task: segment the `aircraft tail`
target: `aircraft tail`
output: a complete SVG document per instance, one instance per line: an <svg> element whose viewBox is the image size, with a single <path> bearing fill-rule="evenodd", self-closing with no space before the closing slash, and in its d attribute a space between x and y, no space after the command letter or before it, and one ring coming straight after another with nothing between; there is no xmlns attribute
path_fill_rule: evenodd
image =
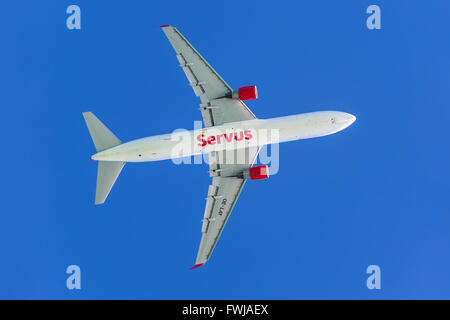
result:
<svg viewBox="0 0 450 320"><path fill-rule="evenodd" d="M99 161L98 164L97 183L96 188L95 204L100 204L104 203L116 180L124 166L126 162L118 161ZM84 112L83 115L84 118L97 152L103 151L121 144L120 140L91 112Z"/></svg>

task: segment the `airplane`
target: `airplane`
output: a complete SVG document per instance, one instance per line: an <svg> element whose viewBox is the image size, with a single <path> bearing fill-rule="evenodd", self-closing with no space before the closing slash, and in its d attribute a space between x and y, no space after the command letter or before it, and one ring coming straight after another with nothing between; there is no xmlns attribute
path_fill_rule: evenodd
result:
<svg viewBox="0 0 450 320"><path fill-rule="evenodd" d="M269 169L267 165L254 165L259 151L264 145L317 137L333 134L350 126L357 118L352 114L336 111L320 111L267 119L258 119L243 101L257 99L258 93L256 86L246 86L234 91L174 26L168 25L160 26L175 50L180 67L184 72L196 96L200 98L200 109L203 120L204 128L186 131L183 138L174 138L173 133L147 137L123 143L91 112L83 112L84 118L97 152L91 158L98 161L98 167L95 204L103 204L126 162L135 162L158 161L207 154L209 158L209 172L212 182L208 189L204 214L201 229L202 235L195 263L191 270L202 266L209 260L228 219L247 180L260 180L269 178Z"/></svg>

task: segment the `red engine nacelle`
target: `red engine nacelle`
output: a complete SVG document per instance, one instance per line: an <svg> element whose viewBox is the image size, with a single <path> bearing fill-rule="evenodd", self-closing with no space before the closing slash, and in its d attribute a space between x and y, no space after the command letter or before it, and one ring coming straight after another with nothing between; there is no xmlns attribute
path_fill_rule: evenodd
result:
<svg viewBox="0 0 450 320"><path fill-rule="evenodd" d="M255 166L250 168L249 171L249 176L251 180L258 180L265 179L269 178L269 170L267 165L261 165L259 166Z"/></svg>
<svg viewBox="0 0 450 320"><path fill-rule="evenodd" d="M245 86L247 87L242 87L237 90L239 91L234 91L232 95L233 98L243 100L251 100L256 99L258 98L258 94L257 87L255 86Z"/></svg>

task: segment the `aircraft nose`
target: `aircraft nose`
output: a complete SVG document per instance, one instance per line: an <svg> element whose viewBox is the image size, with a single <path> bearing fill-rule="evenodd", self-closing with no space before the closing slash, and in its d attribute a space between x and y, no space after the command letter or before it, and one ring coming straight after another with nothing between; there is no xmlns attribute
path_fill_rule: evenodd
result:
<svg viewBox="0 0 450 320"><path fill-rule="evenodd" d="M356 118L354 115L348 113L342 112L333 112L332 115L331 119L332 127L333 132L337 132L343 130L355 122Z"/></svg>
<svg viewBox="0 0 450 320"><path fill-rule="evenodd" d="M348 113L344 113L342 112L332 118L332 122L339 125L346 127L347 127L354 123L356 119L357 118L353 115Z"/></svg>
<svg viewBox="0 0 450 320"><path fill-rule="evenodd" d="M350 114L347 113L345 117L346 120L345 120L349 126L350 125L352 124L356 121L356 117L354 115Z"/></svg>
<svg viewBox="0 0 450 320"><path fill-rule="evenodd" d="M356 117L354 115L347 113L341 113L338 118L338 122L348 124L350 125L351 124L356 120Z"/></svg>

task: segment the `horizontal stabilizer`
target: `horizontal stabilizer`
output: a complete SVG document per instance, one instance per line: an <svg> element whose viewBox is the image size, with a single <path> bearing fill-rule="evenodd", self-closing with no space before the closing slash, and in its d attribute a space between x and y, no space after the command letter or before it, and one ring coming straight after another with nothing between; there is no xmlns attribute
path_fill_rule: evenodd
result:
<svg viewBox="0 0 450 320"><path fill-rule="evenodd" d="M121 142L102 122L91 112L84 112L83 115L87 126L90 133L96 149L98 153L99 152L116 146L121 144Z"/></svg>
<svg viewBox="0 0 450 320"><path fill-rule="evenodd" d="M111 189L125 164L125 162L117 161L98 161L98 170L96 191L95 204L100 204L104 203Z"/></svg>

